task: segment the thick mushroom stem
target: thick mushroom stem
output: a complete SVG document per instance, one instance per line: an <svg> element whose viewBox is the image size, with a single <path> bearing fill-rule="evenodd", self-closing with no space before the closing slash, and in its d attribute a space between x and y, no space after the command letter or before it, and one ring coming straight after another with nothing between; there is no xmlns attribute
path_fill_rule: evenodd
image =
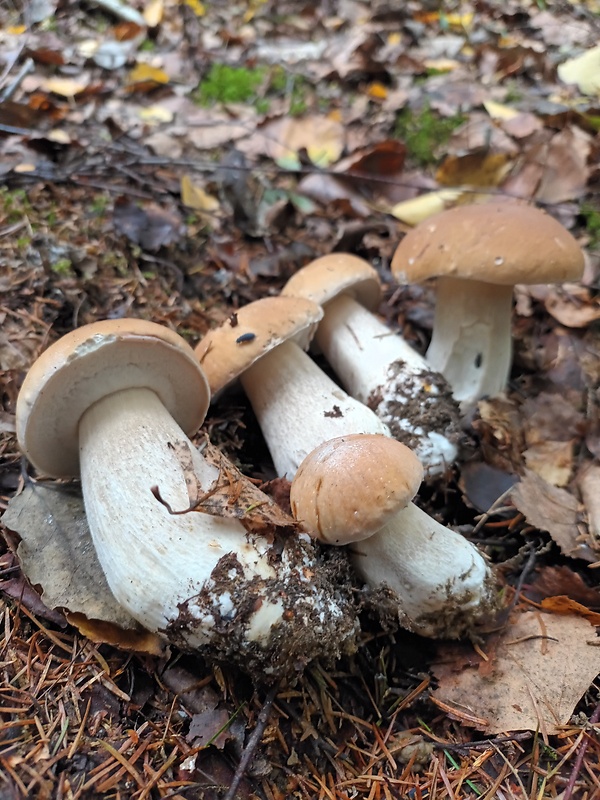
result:
<svg viewBox="0 0 600 800"><path fill-rule="evenodd" d="M190 508L189 483L192 493L209 491L218 477L218 469L202 457L151 389L122 390L97 401L83 415L79 424L81 478L88 522L97 554L115 598L146 628L168 634L169 640L189 650L208 645L219 658L238 659L247 668L254 664L264 674L286 674L318 653L335 654L353 638L354 622L346 619L345 601L337 596L327 584L314 584L314 554L310 545L300 537L272 538L248 532L237 519L194 511L173 516L165 504L178 511ZM151 490L157 485L162 503Z"/></svg>
<svg viewBox="0 0 600 800"><path fill-rule="evenodd" d="M438 523L411 502L374 535L351 546L352 559L357 572L370 587L375 589L384 585L394 591L393 606L400 616L400 622L411 630L424 636L454 638L473 629L475 623L487 617L495 606L494 581L486 561L476 548L462 536Z"/></svg>
<svg viewBox="0 0 600 800"><path fill-rule="evenodd" d="M392 331L373 314L349 295L341 294L324 305L324 317L317 330L315 340L344 386L351 395L369 406L390 428L392 436L413 449L429 475L441 473L456 457L459 432L459 410L446 380L399 335Z"/></svg>
<svg viewBox="0 0 600 800"><path fill-rule="evenodd" d="M389 435L389 429L370 409L350 396L325 374L297 344L288 340L265 354L241 375L242 385L249 398L270 451L278 475L292 480L300 464L309 452L328 439L350 433L377 433Z"/></svg>
<svg viewBox="0 0 600 800"><path fill-rule="evenodd" d="M432 339L426 356L433 369L442 373L453 388L454 397L466 408L484 396L497 394L505 389L510 372L512 350L511 337L512 285L500 285L471 280L439 276L437 284L437 295Z"/></svg>

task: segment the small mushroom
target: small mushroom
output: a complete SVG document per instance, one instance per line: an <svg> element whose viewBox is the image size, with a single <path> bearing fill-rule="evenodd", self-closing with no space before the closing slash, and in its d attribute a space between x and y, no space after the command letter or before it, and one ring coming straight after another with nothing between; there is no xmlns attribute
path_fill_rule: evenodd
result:
<svg viewBox="0 0 600 800"><path fill-rule="evenodd" d="M444 211L424 221L406 235L395 252L391 266L394 275L400 283L417 282L437 276L437 293L433 334L426 357L432 368L442 373L452 386L455 397L466 409L485 395L493 395L504 390L509 377L512 357L511 320L513 286L518 283L547 283L581 279L584 265L583 253L572 235L553 218L535 207L519 203L494 201L480 205L463 206Z"/></svg>
<svg viewBox="0 0 600 800"><path fill-rule="evenodd" d="M322 308L307 299L281 296L260 299L240 308L236 313L238 323L234 328L227 322L207 334L196 348L196 354L207 376L213 395L238 377L251 403L268 446L278 475L292 479L300 463L311 450L323 441L345 433L389 433L387 426L365 405L351 397L323 372L303 349L308 346L316 325L322 317Z"/></svg>
<svg viewBox="0 0 600 800"><path fill-rule="evenodd" d="M333 253L315 260L294 274L282 290L282 294L309 298L323 306L324 315L315 335L315 341L350 394L373 409L388 426L392 436L413 449L429 475L440 474L456 457L460 425L459 410L446 380L398 334L390 330L374 313L380 302L380 281L376 271L363 259L344 253Z"/></svg>
<svg viewBox="0 0 600 800"><path fill-rule="evenodd" d="M496 600L492 573L481 553L461 535L443 526L411 502L423 477L422 467L412 451L394 439L373 435L348 435L325 442L308 455L300 466L292 483L290 496L292 512L305 530L320 541L336 545L348 545L355 570L370 588L391 590L390 603L401 624L415 632L428 637L457 637L469 632L492 615Z"/></svg>
<svg viewBox="0 0 600 800"><path fill-rule="evenodd" d="M188 510L196 492L209 495L220 480L220 467L202 455L188 438L202 423L210 399L208 383L192 349L177 334L162 326L139 320L100 321L71 332L46 350L27 374L16 404L17 434L23 452L42 474L58 477L81 477L86 513L94 546L114 597L145 627L188 649L202 648L215 658L233 658L247 668L253 664L262 677L291 672L324 649L333 657L352 639L355 626L346 601L327 579L315 583L316 559L311 544L288 530L258 535L233 517L206 513L205 508L175 515L170 510Z"/></svg>

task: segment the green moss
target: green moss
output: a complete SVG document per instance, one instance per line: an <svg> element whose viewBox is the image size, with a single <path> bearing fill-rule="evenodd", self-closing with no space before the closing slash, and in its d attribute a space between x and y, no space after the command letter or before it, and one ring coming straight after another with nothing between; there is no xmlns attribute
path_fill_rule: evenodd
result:
<svg viewBox="0 0 600 800"><path fill-rule="evenodd" d="M52 271L58 275L63 276L68 276L72 274L72 263L70 259L66 258L62 258L53 263L51 266Z"/></svg>
<svg viewBox="0 0 600 800"><path fill-rule="evenodd" d="M585 226L589 236L590 236L590 247L595 248L600 246L600 206L594 204L590 202L584 202L581 207L580 212L585 221Z"/></svg>
<svg viewBox="0 0 600 800"><path fill-rule="evenodd" d="M223 64L213 64L208 73L200 83L194 95L195 101L204 106L209 106L219 102L224 103L246 103L257 99L257 90L264 81L266 73L266 67L247 68L243 67L234 67Z"/></svg>
<svg viewBox="0 0 600 800"><path fill-rule="evenodd" d="M18 222L25 216L30 216L32 211L27 194L24 189L20 189L10 190L6 187L0 187L0 221L6 224L12 224Z"/></svg>
<svg viewBox="0 0 600 800"><path fill-rule="evenodd" d="M455 129L465 122L466 118L460 114L450 117L443 117L431 110L428 105L419 110L403 109L397 116L393 135L403 140L406 145L410 157L420 165L425 166L433 164L438 160L435 152L439 147L447 142Z"/></svg>

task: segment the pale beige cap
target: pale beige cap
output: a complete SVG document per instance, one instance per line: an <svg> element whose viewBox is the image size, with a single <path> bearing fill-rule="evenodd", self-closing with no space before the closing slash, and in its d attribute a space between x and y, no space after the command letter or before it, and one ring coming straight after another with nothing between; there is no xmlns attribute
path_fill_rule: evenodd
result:
<svg viewBox="0 0 600 800"><path fill-rule="evenodd" d="M488 203L460 206L432 216L407 233L397 248L392 260L391 269L396 279L402 283L417 283L436 276L475 280L503 285L552 283L579 279L583 273L584 257L581 249L572 235L554 218L535 207L521 203L493 201Z"/></svg>
<svg viewBox="0 0 600 800"><path fill-rule="evenodd" d="M377 434L353 434L329 440L312 451L300 465L291 486L290 501L293 515L310 535L328 544L341 545L366 539L374 534L411 502L423 478L423 467L413 451L393 438Z"/></svg>
<svg viewBox="0 0 600 800"><path fill-rule="evenodd" d="M307 348L323 313L321 307L305 298L276 296L259 299L242 307L219 327L208 332L195 348L195 354L207 377L213 394L219 391L239 376L256 361L283 342L293 339L303 348Z"/></svg>
<svg viewBox="0 0 600 800"><path fill-rule="evenodd" d="M381 298L381 283L376 270L363 259L347 253L332 253L319 258L300 269L289 279L282 291L282 295L304 297L322 305L343 293L349 294L362 305L372 311L377 309Z"/></svg>
<svg viewBox="0 0 600 800"><path fill-rule="evenodd" d="M147 388L155 392L171 415L189 436L203 423L210 400L208 383L191 347L177 334L165 326L137 319L102 320L85 326L62 337L44 352L27 373L18 397L16 411L17 436L22 451L41 473L58 477L76 477L79 473L79 453L78 428L80 419L90 406L104 397L126 389Z"/></svg>

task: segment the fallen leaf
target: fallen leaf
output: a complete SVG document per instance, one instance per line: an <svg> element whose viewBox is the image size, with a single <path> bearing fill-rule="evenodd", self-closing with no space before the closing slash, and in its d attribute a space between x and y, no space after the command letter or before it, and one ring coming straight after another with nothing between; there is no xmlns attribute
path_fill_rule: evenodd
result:
<svg viewBox="0 0 600 800"><path fill-rule="evenodd" d="M541 603L542 608L552 613L563 615L574 615L582 617L595 626L600 626L600 613L596 613L569 597L563 595L561 596L555 596L544 598Z"/></svg>
<svg viewBox="0 0 600 800"><path fill-rule="evenodd" d="M217 198L205 192L203 188L194 183L189 176L183 175L180 182L181 190L181 200L184 205L195 210L205 212L215 212L219 207L219 202Z"/></svg>
<svg viewBox="0 0 600 800"><path fill-rule="evenodd" d="M533 445L523 452L523 457L527 467L553 486L563 487L568 484L572 474L574 458L574 441L553 441L547 440Z"/></svg>
<svg viewBox="0 0 600 800"><path fill-rule="evenodd" d="M139 63L129 72L127 80L129 84L133 84L151 82L158 84L167 84L169 81L169 76L161 69L145 63Z"/></svg>
<svg viewBox="0 0 600 800"><path fill-rule="evenodd" d="M576 84L582 93L588 95L600 95L600 45L595 47L574 58L565 61L559 65L557 70L559 78L564 82L570 84Z"/></svg>
<svg viewBox="0 0 600 800"><path fill-rule="evenodd" d="M54 77L46 80L42 87L47 91L68 98L73 98L78 94L84 91L87 87L89 83L70 78L62 78Z"/></svg>
<svg viewBox="0 0 600 800"><path fill-rule="evenodd" d="M169 211L149 202L142 208L126 197L120 197L115 203L113 214L113 222L116 229L130 240L145 250L153 252L177 240L182 233L182 221L178 214L175 210Z"/></svg>
<svg viewBox="0 0 600 800"><path fill-rule="evenodd" d="M512 158L506 153L493 152L488 149L483 149L460 156L450 156L446 157L436 172L436 178L441 185L450 186L494 187L499 186L508 173L512 165Z"/></svg>
<svg viewBox="0 0 600 800"><path fill-rule="evenodd" d="M240 143L239 149L247 154L264 155L271 158L284 169L297 169L300 165L299 153L304 149L315 166L326 167L338 160L343 150L345 134L343 124L329 117L320 115L312 115L297 119L285 117L270 121L258 129L251 137Z"/></svg>
<svg viewBox="0 0 600 800"><path fill-rule="evenodd" d="M588 528L592 543L596 548L600 548L600 466L594 464L590 464L582 470L578 478L578 483L584 505L587 518Z"/></svg>
<svg viewBox="0 0 600 800"><path fill-rule="evenodd" d="M540 603L544 598L549 597L564 595L587 607L600 610L600 591L596 588L587 585L579 573L566 566L543 566L537 573L535 578L525 589L525 596L535 602Z"/></svg>
<svg viewBox="0 0 600 800"><path fill-rule="evenodd" d="M159 25L162 20L164 12L164 0L150 0L143 10L143 17L148 27L153 28Z"/></svg>
<svg viewBox="0 0 600 800"><path fill-rule="evenodd" d="M530 612L520 614L502 631L493 660L483 678L477 666L464 667L456 673L452 663L439 663L433 666L440 687L433 692L433 698L453 708L461 721L493 734L518 730L540 731L543 737L558 733L561 725L568 723L576 705L600 670L600 647L594 647L595 629L589 622L579 616L557 616L545 613ZM441 646L440 653L443 659L445 649ZM468 716L479 721L471 723Z"/></svg>
<svg viewBox="0 0 600 800"><path fill-rule="evenodd" d="M17 552L23 571L31 583L42 588L42 600L49 608L66 610L76 625L87 631L99 630L101 623L107 623L106 631L111 630L113 637L107 641L115 641L117 627L121 629L120 640L123 645L137 632L142 632L141 639L135 639L136 644L143 642L148 652L157 653L163 649L158 636L145 632L140 626L113 597L91 541L81 494L56 486L47 487L40 484L34 484L26 487L22 493L11 500L2 520L9 529L18 533L21 539ZM122 629L129 631L131 636L123 634Z"/></svg>
<svg viewBox="0 0 600 800"><path fill-rule="evenodd" d="M565 490L552 485L531 470L526 470L523 478L513 489L511 495L513 504L525 517L527 522L540 530L548 532L565 556L580 558L592 562L597 558L589 547L581 542L581 531L578 524L578 513L579 505L575 497Z"/></svg>
<svg viewBox="0 0 600 800"><path fill-rule="evenodd" d="M393 206L390 210L391 215L405 223L414 226L431 216L453 206L464 193L464 189L442 189L424 194L412 199L401 202Z"/></svg>

